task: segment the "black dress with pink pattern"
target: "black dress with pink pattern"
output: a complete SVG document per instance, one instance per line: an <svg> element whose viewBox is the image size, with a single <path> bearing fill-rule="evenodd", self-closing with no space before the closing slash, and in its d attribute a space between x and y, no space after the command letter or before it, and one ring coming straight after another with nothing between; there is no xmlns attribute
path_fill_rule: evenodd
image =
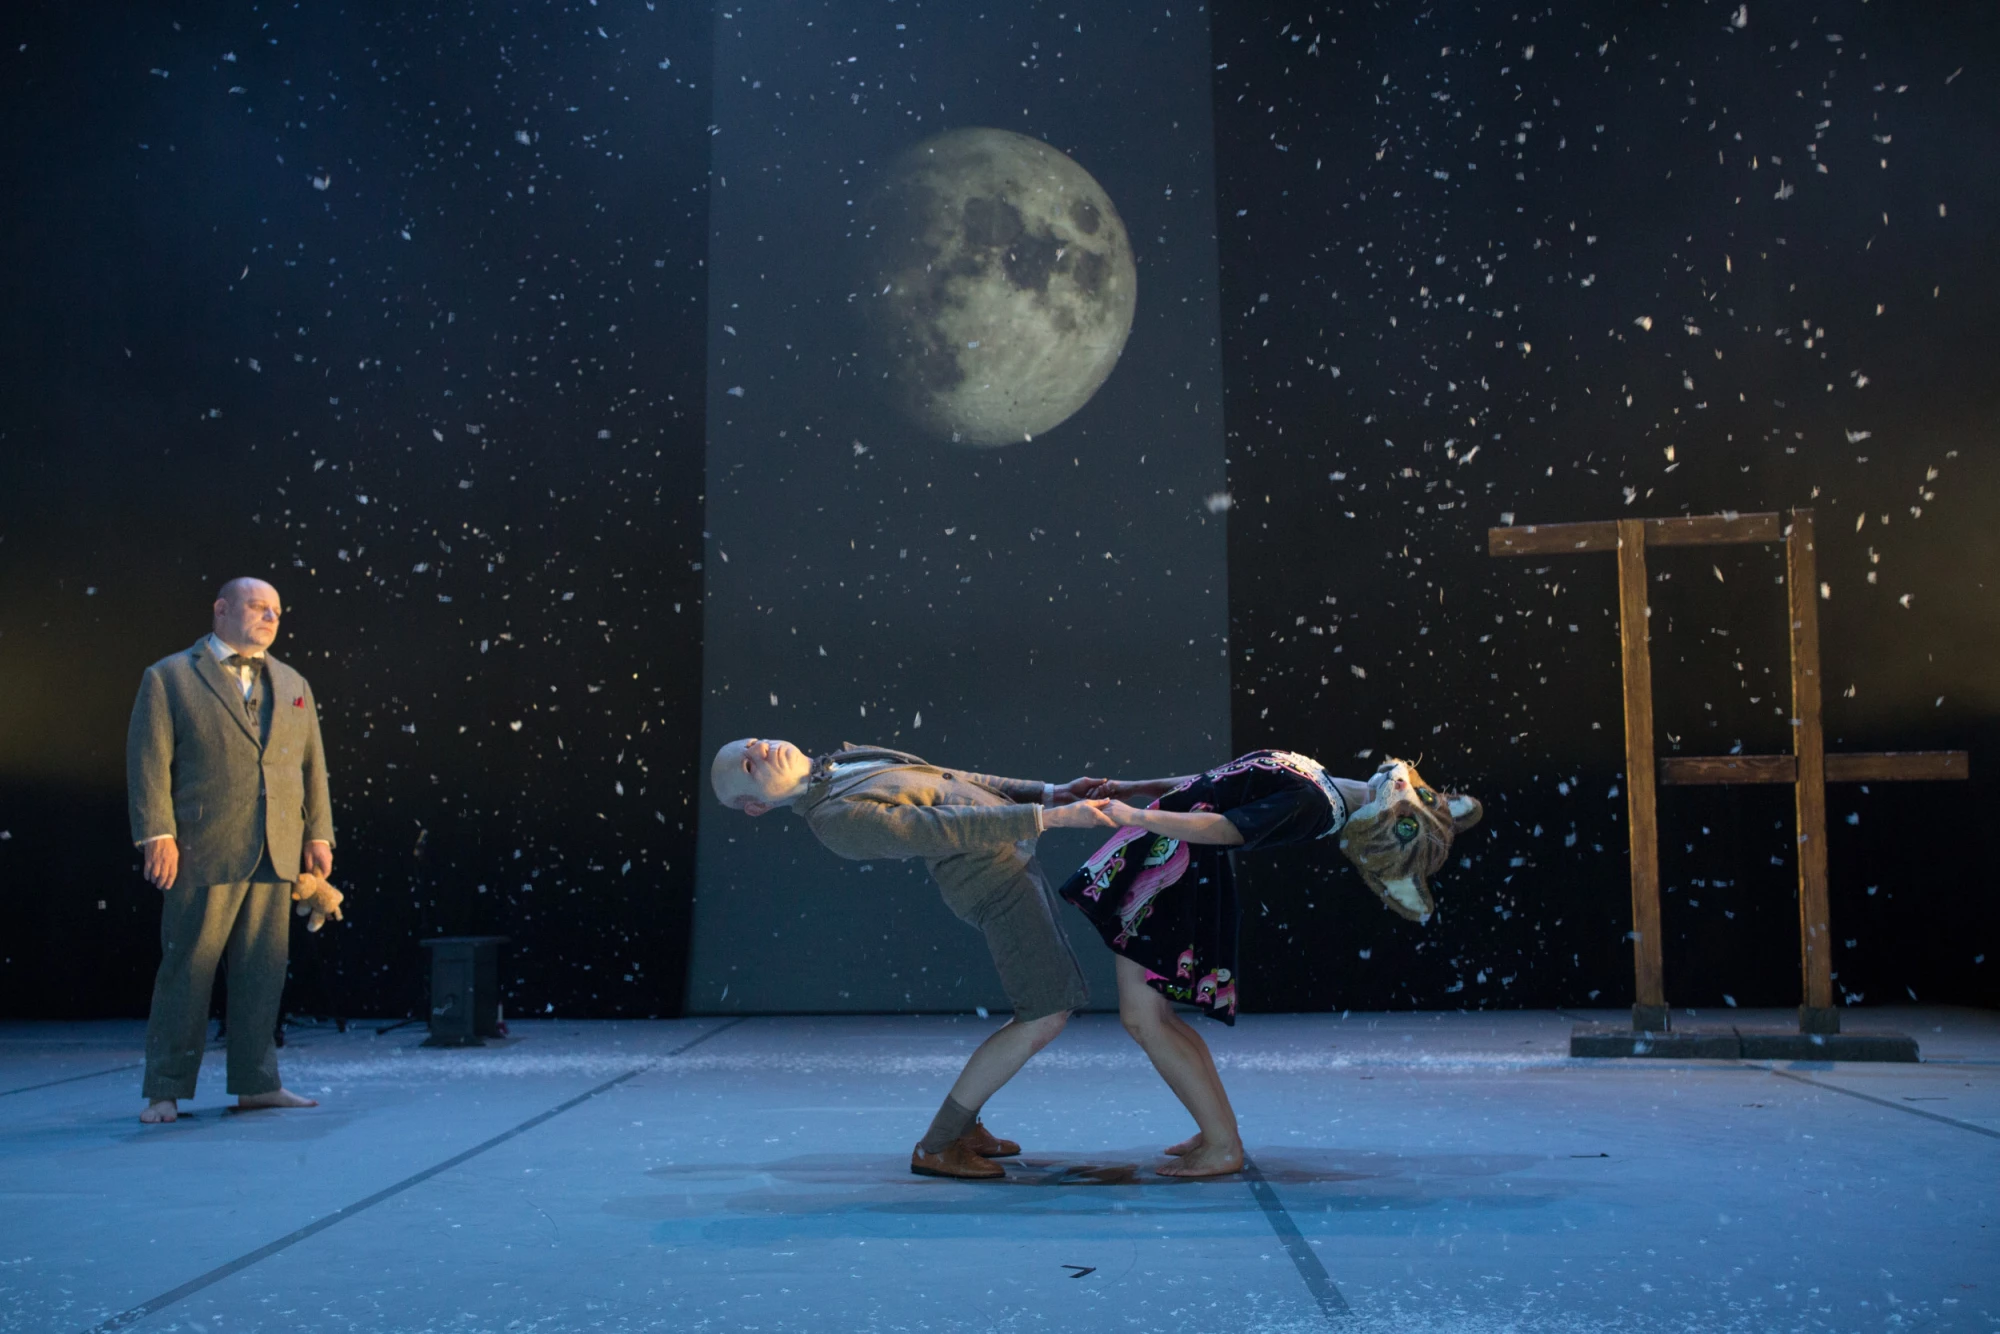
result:
<svg viewBox="0 0 2000 1334"><path fill-rule="evenodd" d="M1264 750L1250 753L1189 780L1151 803L1151 810L1221 812L1243 837L1236 846L1191 844L1135 828L1122 829L1061 886L1060 894L1087 916L1113 951L1145 967L1148 984L1171 1000L1196 1005L1211 1017L1231 1025L1236 1017L1238 909L1229 854L1313 840L1336 833L1347 821L1345 800L1315 761L1292 752Z"/></svg>

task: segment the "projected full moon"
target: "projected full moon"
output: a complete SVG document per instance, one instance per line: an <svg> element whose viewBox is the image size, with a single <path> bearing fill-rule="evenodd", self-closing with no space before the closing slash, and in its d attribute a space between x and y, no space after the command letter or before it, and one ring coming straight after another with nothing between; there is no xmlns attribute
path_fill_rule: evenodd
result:
<svg viewBox="0 0 2000 1334"><path fill-rule="evenodd" d="M1111 373L1130 333L1136 298L1136 270L1125 227L1105 190L1078 163L1041 141L995 128L952 131L917 144L891 165L868 210L871 285L862 297L874 336L872 372L914 423L953 442L981 446L1016 443L1051 430L1084 406Z"/></svg>

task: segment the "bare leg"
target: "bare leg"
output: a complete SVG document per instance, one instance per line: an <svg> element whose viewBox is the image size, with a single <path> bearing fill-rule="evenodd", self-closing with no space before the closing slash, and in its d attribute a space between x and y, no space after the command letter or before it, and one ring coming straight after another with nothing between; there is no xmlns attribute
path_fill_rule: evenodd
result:
<svg viewBox="0 0 2000 1334"><path fill-rule="evenodd" d="M963 1107L978 1111L992 1095L1018 1072L1032 1056L1056 1037L1067 1023L1069 1012L1061 1012L1023 1023L1012 1019L987 1038L974 1052L951 1089L950 1096Z"/></svg>
<svg viewBox="0 0 2000 1334"><path fill-rule="evenodd" d="M1179 1025L1185 1036L1198 1050L1212 1077L1218 1086L1221 1082L1211 1052L1195 1027L1188 1024L1169 1009L1168 1017L1172 1023ZM1178 1157L1191 1153L1202 1145L1204 1136L1199 1132L1163 1150L1166 1155Z"/></svg>
<svg viewBox="0 0 2000 1334"><path fill-rule="evenodd" d="M177 1101L171 1098L151 1100L139 1119L146 1124L160 1124L174 1122L178 1118Z"/></svg>
<svg viewBox="0 0 2000 1334"><path fill-rule="evenodd" d="M1193 1140L1177 1146L1179 1161L1161 1169L1161 1175L1194 1177L1220 1175L1240 1170L1244 1159L1235 1115L1206 1044L1192 1028L1173 1014L1168 1000L1146 985L1144 967L1120 955L1116 959L1121 1021L1146 1053L1160 1075L1198 1123L1201 1132Z"/></svg>

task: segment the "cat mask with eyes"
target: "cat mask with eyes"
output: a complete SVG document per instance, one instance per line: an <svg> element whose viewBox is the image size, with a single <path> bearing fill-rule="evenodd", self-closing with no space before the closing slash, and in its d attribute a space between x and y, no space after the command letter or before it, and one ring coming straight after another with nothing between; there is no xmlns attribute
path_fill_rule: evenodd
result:
<svg viewBox="0 0 2000 1334"><path fill-rule="evenodd" d="M1425 923L1436 909L1428 881L1446 863L1456 834L1477 824L1484 812L1480 802L1467 794L1435 792L1408 762L1389 758L1371 779L1372 800L1351 812L1339 836L1341 848L1366 883L1391 910L1411 920Z"/></svg>

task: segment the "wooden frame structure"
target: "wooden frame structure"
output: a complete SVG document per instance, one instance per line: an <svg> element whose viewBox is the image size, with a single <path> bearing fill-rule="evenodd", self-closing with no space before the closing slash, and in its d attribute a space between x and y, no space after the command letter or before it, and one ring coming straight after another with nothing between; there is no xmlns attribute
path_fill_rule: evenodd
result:
<svg viewBox="0 0 2000 1334"><path fill-rule="evenodd" d="M1824 1046L1824 1037L1841 1032L1832 992L1825 793L1827 782L1907 781L1967 778L1969 756L1963 751L1826 754L1822 725L1814 515L1811 509L1793 509L1789 526L1778 513L1730 514L1489 528L1489 554L1495 557L1616 552L1618 577L1636 998L1632 1029L1639 1034L1665 1034L1671 1029L1663 979L1656 785L1784 783L1794 787L1797 832L1802 991L1799 1031ZM1648 547L1778 543L1786 547L1793 747L1790 755L1657 758L1654 741L1646 553Z"/></svg>

